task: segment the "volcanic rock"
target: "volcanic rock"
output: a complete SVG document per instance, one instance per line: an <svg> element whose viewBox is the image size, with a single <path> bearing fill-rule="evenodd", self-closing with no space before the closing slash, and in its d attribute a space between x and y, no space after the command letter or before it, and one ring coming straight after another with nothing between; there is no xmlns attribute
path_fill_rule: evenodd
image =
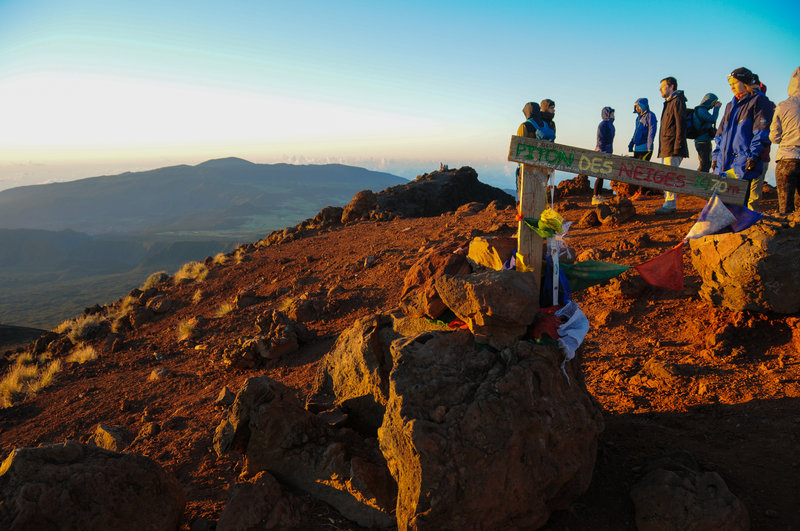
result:
<svg viewBox="0 0 800 531"><path fill-rule="evenodd" d="M713 305L739 311L772 312L789 314L800 312L800 227L769 224L762 221L741 232L715 235L690 240L692 263L703 280L699 293L700 297Z"/></svg>
<svg viewBox="0 0 800 531"><path fill-rule="evenodd" d="M466 323L475 336L476 341L489 344L498 349L507 347L522 337L534 319L539 308L535 273L512 270L502 270L458 276L445 275L434 280L434 287L444 303L454 312L457 317Z"/></svg>
<svg viewBox="0 0 800 531"><path fill-rule="evenodd" d="M631 494L635 506L637 530L644 531L683 530L681 529L746 531L750 530L750 521L746 507L736 496L731 493L723 479L715 472L700 472L689 454L677 454L672 457L660 460L632 489Z"/></svg>
<svg viewBox="0 0 800 531"><path fill-rule="evenodd" d="M341 218L341 223L346 223L369 217L369 215L378 205L375 193L370 190L363 190L358 192L343 210Z"/></svg>
<svg viewBox="0 0 800 531"><path fill-rule="evenodd" d="M564 180L559 183L556 188L556 198L562 198L572 196L576 196L585 195L590 193L590 187L588 177L587 175L580 174L573 178Z"/></svg>
<svg viewBox="0 0 800 531"><path fill-rule="evenodd" d="M401 336L393 330L393 321L390 315L376 314L358 320L349 328L340 334L333 348L323 359L318 369L317 376L309 404L331 404L340 406L353 420L360 429L374 434L383 421L383 417L388 397L389 375L392 365L390 343Z"/></svg>
<svg viewBox="0 0 800 531"><path fill-rule="evenodd" d="M158 464L146 457L133 454L121 454L95 447L86 446L74 441L69 441L63 444L13 450L0 468L0 529L177 529L181 523L185 502L183 491L176 480L165 473Z"/></svg>
<svg viewBox="0 0 800 531"><path fill-rule="evenodd" d="M343 515L363 526L389 527L394 522L390 513L396 496L396 488L374 439L363 439L350 429L330 429L319 417L302 408L293 391L265 376L248 379L239 393L229 415L217 428L214 438L214 449L220 456L229 450L241 451L246 457L246 474L253 474L267 470L282 482L304 491L336 508Z"/></svg>
<svg viewBox="0 0 800 531"><path fill-rule="evenodd" d="M429 317L435 319L439 317L447 308L433 286L435 279L445 274L452 275L464 275L470 273L472 270L463 251L457 251L457 245L450 245L432 249L422 256L409 270L405 277L401 298L400 307L406 315L417 317Z"/></svg>
<svg viewBox="0 0 800 531"><path fill-rule="evenodd" d="M501 353L477 346L467 330L451 332L432 332L392 343L394 365L390 379L390 392L385 419L378 433L380 447L398 484L397 529L534 529L544 524L553 510L565 508L588 487L594 466L598 435L604 426L600 407L580 384L575 363L568 363L565 368L569 378L559 369L564 356L558 349L520 341Z"/></svg>
<svg viewBox="0 0 800 531"><path fill-rule="evenodd" d="M267 530L272 529L296 529L301 520L301 511L296 498L285 493L279 482L267 472L263 471L246 481L232 485L229 491L227 504L216 526L216 531L237 531L249 529Z"/></svg>
<svg viewBox="0 0 800 531"><path fill-rule="evenodd" d="M377 194L378 207L408 217L436 216L446 212L454 211L466 203L477 202L484 204L496 200L502 206L514 206L514 198L501 190L478 181L478 174L473 168L465 166L457 170L445 169L418 176L415 180L409 183L388 188Z"/></svg>

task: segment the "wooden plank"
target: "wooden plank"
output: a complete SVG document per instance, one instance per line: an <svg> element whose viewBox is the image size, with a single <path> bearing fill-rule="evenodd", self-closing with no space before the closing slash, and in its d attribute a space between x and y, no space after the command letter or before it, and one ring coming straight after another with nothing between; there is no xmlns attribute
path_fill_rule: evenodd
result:
<svg viewBox="0 0 800 531"><path fill-rule="evenodd" d="M538 219L546 206L546 183L553 170L543 167L523 165L521 169L521 185L520 211L523 218L531 218ZM526 226L521 219L518 228L518 252L522 255L525 265L532 269L536 274L536 294L540 292L541 282L543 242L541 236Z"/></svg>
<svg viewBox="0 0 800 531"><path fill-rule="evenodd" d="M632 158L608 154L524 137L512 136L508 160L519 163L546 167L572 173L581 174L663 190L668 190L676 193L701 197L710 197L716 184L718 185L717 194L724 203L732 205L744 205L745 195L750 183L746 181Z"/></svg>

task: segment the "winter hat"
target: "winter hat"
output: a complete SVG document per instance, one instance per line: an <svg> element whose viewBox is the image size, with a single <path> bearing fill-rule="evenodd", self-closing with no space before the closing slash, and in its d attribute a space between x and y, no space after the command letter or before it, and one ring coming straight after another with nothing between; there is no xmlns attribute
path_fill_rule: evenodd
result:
<svg viewBox="0 0 800 531"><path fill-rule="evenodd" d="M733 78L746 84L753 84L754 74L750 70L744 67L740 67L732 71L728 77Z"/></svg>

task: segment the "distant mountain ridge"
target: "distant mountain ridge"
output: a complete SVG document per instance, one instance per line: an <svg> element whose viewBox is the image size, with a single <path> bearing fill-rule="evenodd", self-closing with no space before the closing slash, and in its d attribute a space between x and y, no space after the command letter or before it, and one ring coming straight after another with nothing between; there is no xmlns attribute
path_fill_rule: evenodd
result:
<svg viewBox="0 0 800 531"><path fill-rule="evenodd" d="M19 187L0 191L0 228L11 229L72 230L89 234L121 234L193 231L264 232L292 224L317 212L324 206L346 204L356 192L364 189L379 190L408 181L391 174L338 164L318 165L258 164L234 157L210 160L195 166L180 165L140 172L128 172L117 175L94 177L67 182Z"/></svg>

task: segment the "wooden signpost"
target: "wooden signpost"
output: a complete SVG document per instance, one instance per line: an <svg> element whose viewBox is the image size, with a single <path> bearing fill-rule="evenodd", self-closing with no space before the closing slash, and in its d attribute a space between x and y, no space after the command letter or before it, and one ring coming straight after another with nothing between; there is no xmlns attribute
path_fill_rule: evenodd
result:
<svg viewBox="0 0 800 531"><path fill-rule="evenodd" d="M546 206L546 183L550 175L556 170L619 181L656 189L672 191L681 194L710 198L715 188L718 196L724 203L732 205L743 205L749 182L627 157L618 156L524 137L512 136L508 157L509 161L521 163L520 210L523 217L538 219ZM539 271L542 255L542 238L520 221L518 232L518 249L526 266Z"/></svg>

